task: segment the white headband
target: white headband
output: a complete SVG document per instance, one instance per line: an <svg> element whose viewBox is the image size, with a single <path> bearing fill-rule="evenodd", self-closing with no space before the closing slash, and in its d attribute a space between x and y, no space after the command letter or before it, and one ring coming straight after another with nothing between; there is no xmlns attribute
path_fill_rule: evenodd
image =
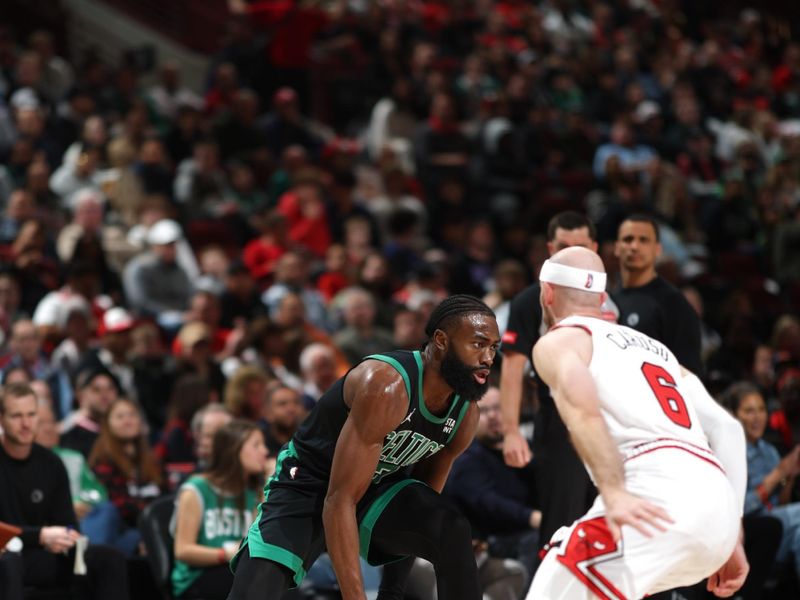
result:
<svg viewBox="0 0 800 600"><path fill-rule="evenodd" d="M553 284L590 292L600 293L605 291L607 277L605 273L586 269L578 268L556 263L546 259L540 271L539 280Z"/></svg>

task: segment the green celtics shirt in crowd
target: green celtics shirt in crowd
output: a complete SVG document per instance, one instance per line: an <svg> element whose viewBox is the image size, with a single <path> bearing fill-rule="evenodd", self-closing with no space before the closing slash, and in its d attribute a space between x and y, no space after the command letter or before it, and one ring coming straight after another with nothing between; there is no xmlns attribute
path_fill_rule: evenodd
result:
<svg viewBox="0 0 800 600"><path fill-rule="evenodd" d="M106 488L97 478L94 473L89 467L83 455L76 451L64 448L55 447L51 450L62 460L68 474L71 495L73 503L82 502L93 506L108 499L108 494Z"/></svg>
<svg viewBox="0 0 800 600"><path fill-rule="evenodd" d="M193 476L183 484L179 490L179 494L187 488L196 494L201 505L201 520L197 541L199 545L215 548L222 548L227 541L239 543L252 519L257 500L255 490L246 490L243 508L240 508L237 497L222 494L202 476ZM174 596L181 596L203 572L203 568L190 566L184 562L176 560L171 577ZM174 535L175 516L170 527Z"/></svg>

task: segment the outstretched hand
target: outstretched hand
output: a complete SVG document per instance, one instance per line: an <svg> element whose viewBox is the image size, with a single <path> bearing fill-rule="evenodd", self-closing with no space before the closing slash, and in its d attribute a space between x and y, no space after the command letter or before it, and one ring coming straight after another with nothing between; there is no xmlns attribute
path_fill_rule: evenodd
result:
<svg viewBox="0 0 800 600"><path fill-rule="evenodd" d="M716 596L722 598L726 598L732 596L735 592L739 590L744 583L749 572L749 565L741 541L738 541L736 546L731 556L725 564L715 573L708 579L707 590Z"/></svg>
<svg viewBox="0 0 800 600"><path fill-rule="evenodd" d="M666 524L675 523L664 509L644 499L634 495L623 489L602 495L606 508L606 519L611 533L615 542L619 541L621 537L621 527L625 524L634 528L646 537L652 537L651 527L659 531L666 531Z"/></svg>

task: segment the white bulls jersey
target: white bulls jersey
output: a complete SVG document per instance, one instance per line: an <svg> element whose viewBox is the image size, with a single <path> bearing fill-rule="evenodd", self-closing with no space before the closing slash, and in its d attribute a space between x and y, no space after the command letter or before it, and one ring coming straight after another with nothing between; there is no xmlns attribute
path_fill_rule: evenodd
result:
<svg viewBox="0 0 800 600"><path fill-rule="evenodd" d="M570 326L582 328L592 335L593 349L590 370L596 384L602 412L611 435L625 460L666 446L679 447L719 466L719 462L712 452L688 393L681 391L681 368L675 356L664 344L630 328L596 318L572 316L557 323L556 328Z"/></svg>
<svg viewBox="0 0 800 600"><path fill-rule="evenodd" d="M665 529L646 536L629 525L622 525L622 538L615 542L607 524L604 498L599 495L587 513L571 525L560 528L550 540L549 549L536 574L525 600L634 600L666 590L692 585L716 572L731 557L740 529L741 504L717 457L713 454L675 357L662 343L629 328L591 317L570 317L559 322L556 327L580 327L592 335L593 351L589 368L597 388L601 411L611 435L624 460L625 488L630 493L664 509L671 518ZM709 424L708 406L697 404Z"/></svg>

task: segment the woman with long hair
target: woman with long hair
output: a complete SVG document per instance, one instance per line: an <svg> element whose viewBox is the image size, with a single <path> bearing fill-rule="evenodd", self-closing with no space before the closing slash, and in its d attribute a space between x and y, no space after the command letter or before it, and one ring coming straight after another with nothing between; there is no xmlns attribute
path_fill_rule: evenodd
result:
<svg viewBox="0 0 800 600"><path fill-rule="evenodd" d="M118 538L125 541L116 545L130 555L135 552L140 538L137 527L137 519L143 507L161 494L162 477L157 461L148 444L142 419L138 406L128 399L120 398L112 403L102 423L99 436L95 442L88 463L108 491L109 499L118 510L124 535Z"/></svg>
<svg viewBox="0 0 800 600"><path fill-rule="evenodd" d="M173 596L183 599L202 598L210 600L226 599L234 578L227 565L235 553L261 499L268 453L261 430L253 423L238 419L221 427L215 434L209 468L205 473L193 476L181 486L173 519L175 564L172 574Z"/></svg>

